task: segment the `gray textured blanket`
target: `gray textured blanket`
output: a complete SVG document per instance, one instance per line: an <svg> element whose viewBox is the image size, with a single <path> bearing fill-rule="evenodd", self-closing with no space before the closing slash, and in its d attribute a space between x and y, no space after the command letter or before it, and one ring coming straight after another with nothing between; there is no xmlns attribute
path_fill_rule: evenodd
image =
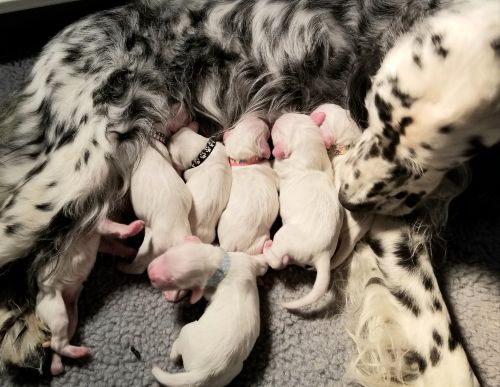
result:
<svg viewBox="0 0 500 387"><path fill-rule="evenodd" d="M85 288L80 301L80 323L74 341L91 347L93 357L86 361L67 363L66 373L60 377L35 381L25 378L0 375L0 386L48 384L56 386L147 386L155 384L150 371L153 365L160 365L163 369L175 370L180 368L168 360L171 345L182 326L202 313L203 305L190 306L186 301L176 305L166 303L160 293L150 286L146 277L127 276L114 270L115 262L105 257L99 260ZM498 165L498 148L477 162L477 177L470 188L457 202L452 209L448 231L449 259L438 270L442 289L463 335L465 346L485 386L500 386L500 218L499 191L491 187L491 173L498 179L498 171L492 172L491 163ZM298 316L282 310L279 305L280 300L294 298L307 293L314 280L316 274L296 268L291 268L279 273L268 272L260 289L262 325L260 337L242 372L232 385L239 386L340 386L349 360L355 349L344 327L342 312L333 306L322 312ZM33 62L26 60L0 66L0 102L20 84ZM486 167L490 172L481 174Z"/></svg>

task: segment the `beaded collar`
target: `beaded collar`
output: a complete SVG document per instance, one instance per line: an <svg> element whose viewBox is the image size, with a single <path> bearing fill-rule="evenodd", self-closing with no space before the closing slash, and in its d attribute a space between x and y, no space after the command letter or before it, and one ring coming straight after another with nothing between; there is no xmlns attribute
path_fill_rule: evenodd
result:
<svg viewBox="0 0 500 387"><path fill-rule="evenodd" d="M206 145L198 155L192 162L190 167L188 169L194 168L197 167L203 163L209 156L215 147L216 146L216 142L214 138L210 137Z"/></svg>

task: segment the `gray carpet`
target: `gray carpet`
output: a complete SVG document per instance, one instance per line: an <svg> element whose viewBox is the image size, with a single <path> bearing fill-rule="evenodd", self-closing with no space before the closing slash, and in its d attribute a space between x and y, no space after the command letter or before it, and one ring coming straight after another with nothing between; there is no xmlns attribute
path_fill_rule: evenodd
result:
<svg viewBox="0 0 500 387"><path fill-rule="evenodd" d="M176 305L165 303L159 292L151 287L145 277L126 276L116 271L113 260L105 257L100 259L85 288L80 301L80 323L74 342L90 346L93 357L87 361L67 363L67 371L63 376L34 382L23 377L0 376L0 386L32 385L75 386L147 386L155 384L151 374L152 364L171 370L179 369L167 359L171 344L184 324L202 314L203 305L190 306L186 301ZM485 386L500 386L500 256L500 207L497 202L500 192L489 186L491 179L480 172L494 161L498 166L498 148L495 154L490 153L477 162L478 178L474 180L472 187L458 200L452 211L448 233L450 258L439 270L441 282L464 338L466 347ZM343 384L343 376L353 350L352 344L343 326L343 316L334 306L321 313L299 316L288 313L279 307L278 302L286 298L298 297L308 290L314 279L314 274L295 268L279 273L267 273L260 288L262 324L261 335L240 376L233 382L233 386L339 386ZM0 66L0 102L20 83L33 62L26 60ZM140 353L140 360L131 351L132 346Z"/></svg>

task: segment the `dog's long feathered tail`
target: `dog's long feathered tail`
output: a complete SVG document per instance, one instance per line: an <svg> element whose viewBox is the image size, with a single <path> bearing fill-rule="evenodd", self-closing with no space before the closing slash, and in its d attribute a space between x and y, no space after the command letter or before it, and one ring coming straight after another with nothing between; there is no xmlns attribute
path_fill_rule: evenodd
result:
<svg viewBox="0 0 500 387"><path fill-rule="evenodd" d="M311 291L305 296L297 300L285 303L282 305L287 309L297 309L311 304L319 300L327 291L329 286L331 273L330 268L330 254L326 253L318 258L316 266L317 274L315 282Z"/></svg>
<svg viewBox="0 0 500 387"><path fill-rule="evenodd" d="M209 375L209 373L204 370L195 370L191 371L172 374L166 372L162 370L158 367L153 367L152 373L159 383L163 385L171 387L192 386L202 386L206 381Z"/></svg>

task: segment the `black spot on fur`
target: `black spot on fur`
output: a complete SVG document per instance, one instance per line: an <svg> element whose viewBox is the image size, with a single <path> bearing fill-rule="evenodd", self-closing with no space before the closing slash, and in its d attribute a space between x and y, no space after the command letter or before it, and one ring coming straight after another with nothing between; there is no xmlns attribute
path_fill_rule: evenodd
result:
<svg viewBox="0 0 500 387"><path fill-rule="evenodd" d="M98 141L94 138L92 139L92 143L95 147L99 147L99 145Z"/></svg>
<svg viewBox="0 0 500 387"><path fill-rule="evenodd" d="M88 115L86 114L84 114L80 120L80 125L83 125L87 123L88 119Z"/></svg>
<svg viewBox="0 0 500 387"><path fill-rule="evenodd" d="M427 367L427 363L423 356L421 355L417 352L413 350L411 350L406 353L404 357L407 364L410 365L416 364L420 373L424 373Z"/></svg>
<svg viewBox="0 0 500 387"><path fill-rule="evenodd" d="M398 127L399 127L399 130L402 135L405 135L406 129L407 127L413 123L413 118L408 116L406 116L401 119L401 120Z"/></svg>
<svg viewBox="0 0 500 387"><path fill-rule="evenodd" d="M356 169L354 173L354 178L357 179L359 178L361 174L360 170Z"/></svg>
<svg viewBox="0 0 500 387"><path fill-rule="evenodd" d="M94 106L99 105L110 103L116 103L120 101L129 89L130 85L129 81L131 76L131 72L127 69L119 69L110 74L106 82L99 88L95 90L92 96L93 100Z"/></svg>
<svg viewBox="0 0 500 387"><path fill-rule="evenodd" d="M408 151L410 155L412 158L416 157L416 153L415 149L412 148L408 148Z"/></svg>
<svg viewBox="0 0 500 387"><path fill-rule="evenodd" d="M434 329L432 334L434 342L435 342L437 346L442 346L443 344L443 339L441 335Z"/></svg>
<svg viewBox="0 0 500 387"><path fill-rule="evenodd" d="M440 359L440 354L439 350L435 347L434 347L431 349L430 356L431 365L434 367L437 365Z"/></svg>
<svg viewBox="0 0 500 387"><path fill-rule="evenodd" d="M429 144L425 142L423 142L419 145L423 148L427 150L433 150L433 147Z"/></svg>
<svg viewBox="0 0 500 387"><path fill-rule="evenodd" d="M81 160L78 160L75 165L75 171L79 171L81 167Z"/></svg>
<svg viewBox="0 0 500 387"><path fill-rule="evenodd" d="M84 152L83 159L85 164L87 164L90 156L90 152L87 148Z"/></svg>
<svg viewBox="0 0 500 387"><path fill-rule="evenodd" d="M397 83L397 79L395 79L393 83L392 92L393 96L395 96L400 102L402 106L406 108L410 108L413 103L416 99L412 97L407 93L403 92L399 87Z"/></svg>
<svg viewBox="0 0 500 387"><path fill-rule="evenodd" d="M34 167L26 174L25 179L25 180L29 180L33 177L40 173L41 173L48 163L48 161L45 161Z"/></svg>
<svg viewBox="0 0 500 387"><path fill-rule="evenodd" d="M380 120L384 123L390 123L392 120L392 112L393 108L391 104L388 102L382 99L379 94L375 94L375 100L374 98L375 105L377 109Z"/></svg>
<svg viewBox="0 0 500 387"><path fill-rule="evenodd" d="M442 43L442 36L438 34L435 34L431 36L431 41L434 46L434 50L436 54L442 57L443 59L446 58L449 52L447 49L443 48Z"/></svg>
<svg viewBox="0 0 500 387"><path fill-rule="evenodd" d="M406 197L408 193L407 191L401 191L394 196L396 199L400 200Z"/></svg>
<svg viewBox="0 0 500 387"><path fill-rule="evenodd" d="M433 307L435 312L439 312L443 310L443 308L441 302L437 299L435 298L433 302Z"/></svg>
<svg viewBox="0 0 500 387"><path fill-rule="evenodd" d="M71 127L64 131L63 133L59 140L59 141L56 146L55 149L56 150L64 146L73 142L76 136L77 131L75 127Z"/></svg>
<svg viewBox="0 0 500 387"><path fill-rule="evenodd" d="M82 56L82 48L78 46L73 46L75 47L71 47L66 50L66 55L63 59L63 63L69 64L73 63L79 60Z"/></svg>
<svg viewBox="0 0 500 387"><path fill-rule="evenodd" d="M49 183L45 186L48 188L51 188L56 186L57 184L57 182L55 181L53 181Z"/></svg>
<svg viewBox="0 0 500 387"><path fill-rule="evenodd" d="M455 128L451 125L445 125L447 126L440 127L438 130L438 132L442 134L446 134L451 133L454 129Z"/></svg>
<svg viewBox="0 0 500 387"><path fill-rule="evenodd" d="M386 183L382 182L378 182L376 183L375 183L367 194L367 197L370 198L376 196L386 185Z"/></svg>
<svg viewBox="0 0 500 387"><path fill-rule="evenodd" d="M415 298L414 298L406 291L401 289L399 290L395 290L391 291L392 294L398 301L401 304L406 308L410 310L414 315L416 317L420 316L420 309Z"/></svg>
<svg viewBox="0 0 500 387"><path fill-rule="evenodd" d="M384 249L380 240L369 235L368 234L365 238L366 242L372 250L378 257L382 257L384 254Z"/></svg>
<svg viewBox="0 0 500 387"><path fill-rule="evenodd" d="M400 240L396 244L395 248L394 253L398 259L398 265L410 272L415 270L418 266L419 262L418 261L418 256L413 252L409 237L407 234L402 234Z"/></svg>
<svg viewBox="0 0 500 387"><path fill-rule="evenodd" d="M415 193L412 193L408 195L404 202L404 203L407 207L412 208L416 206L421 200L423 195Z"/></svg>
<svg viewBox="0 0 500 387"><path fill-rule="evenodd" d="M413 53L412 59L415 64L421 69L423 67L422 64L421 58L420 55L414 54Z"/></svg>
<svg viewBox="0 0 500 387"><path fill-rule="evenodd" d="M480 136L473 136L469 138L468 143L468 147L463 154L463 156L469 158L474 156L486 149L486 146L483 144L482 139Z"/></svg>
<svg viewBox="0 0 500 387"><path fill-rule="evenodd" d="M53 204L51 203L40 203L35 205L35 208L41 211L51 211L53 208Z"/></svg>
<svg viewBox="0 0 500 387"><path fill-rule="evenodd" d="M370 157L378 157L380 153L380 151L379 147L375 144L373 144L370 149L369 153L368 153Z"/></svg>
<svg viewBox="0 0 500 387"><path fill-rule="evenodd" d="M425 273L423 273L422 276L422 281L424 288L428 291L432 291L434 288L432 277Z"/></svg>
<svg viewBox="0 0 500 387"><path fill-rule="evenodd" d="M405 167L399 163L397 163L391 170L390 172L389 181L393 182L396 187L397 187L401 186L404 182L408 180L411 175L411 172Z"/></svg>
<svg viewBox="0 0 500 387"><path fill-rule="evenodd" d="M500 37L499 37L495 39L491 42L491 48L496 52L494 53L498 56L500 56Z"/></svg>
<svg viewBox="0 0 500 387"><path fill-rule="evenodd" d="M349 184L347 183L345 183L343 187L344 190L348 190L349 188Z"/></svg>
<svg viewBox="0 0 500 387"><path fill-rule="evenodd" d="M459 344L458 340L458 336L455 330L455 329L454 325L450 323L449 326L449 332L448 347L450 351L454 351L458 345Z"/></svg>
<svg viewBox="0 0 500 387"><path fill-rule="evenodd" d="M17 223L12 223L14 224L10 224L5 227L5 234L9 236L10 236L17 233L22 227L22 225Z"/></svg>

